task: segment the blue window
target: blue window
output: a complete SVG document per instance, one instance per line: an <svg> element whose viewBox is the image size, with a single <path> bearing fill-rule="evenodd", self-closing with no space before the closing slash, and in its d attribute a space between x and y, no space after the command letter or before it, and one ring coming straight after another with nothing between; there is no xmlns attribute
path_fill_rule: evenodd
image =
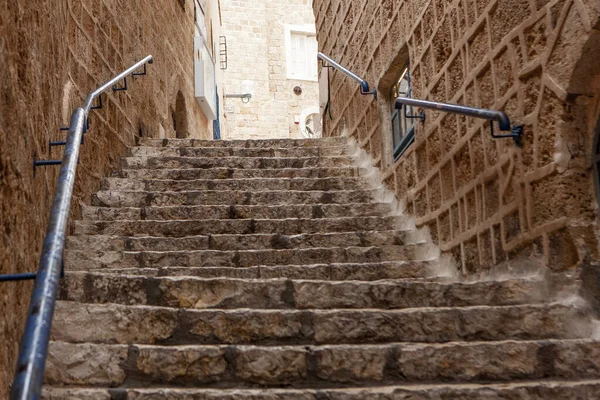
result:
<svg viewBox="0 0 600 400"><path fill-rule="evenodd" d="M391 112L392 134L394 160L398 159L414 141L414 124L413 119L406 117L414 114L411 106L406 106L401 109L395 109L395 99L398 97L411 97L411 89L409 69L408 63L406 63L391 90L390 95Z"/></svg>

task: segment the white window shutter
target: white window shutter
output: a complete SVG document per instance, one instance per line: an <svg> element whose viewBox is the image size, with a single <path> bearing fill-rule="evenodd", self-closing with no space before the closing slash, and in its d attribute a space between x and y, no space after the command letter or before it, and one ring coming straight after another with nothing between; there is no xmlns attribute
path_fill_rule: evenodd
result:
<svg viewBox="0 0 600 400"><path fill-rule="evenodd" d="M316 37L312 34L295 32L291 32L290 35L289 77L293 79L313 80L314 81L318 80L318 68L317 57L318 47Z"/></svg>

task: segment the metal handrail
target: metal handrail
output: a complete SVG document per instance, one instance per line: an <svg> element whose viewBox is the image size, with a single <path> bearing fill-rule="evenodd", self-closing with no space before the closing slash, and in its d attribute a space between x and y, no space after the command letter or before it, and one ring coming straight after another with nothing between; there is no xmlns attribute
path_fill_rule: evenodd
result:
<svg viewBox="0 0 600 400"><path fill-rule="evenodd" d="M404 111L407 118L418 118L425 121L425 114L422 110L418 116L410 116L406 115L407 106L436 110L449 113L459 114L481 119L498 122L501 131L509 131L512 133L499 135L494 133L494 124L490 122L491 136L494 138L513 138L516 144L520 146L520 141L523 131L523 125L512 125L510 119L507 114L501 111L486 109L447 103L429 101L404 97L399 97L395 99L395 108L400 110L404 104Z"/></svg>
<svg viewBox="0 0 600 400"><path fill-rule="evenodd" d="M368 82L357 75L351 71L341 65L323 53L319 52L317 56L319 60L323 61L328 63L329 65L322 64L326 67L331 67L336 69L355 81L360 84L360 91L362 95L372 95L377 96L377 90L375 89L371 91Z"/></svg>
<svg viewBox="0 0 600 400"><path fill-rule="evenodd" d="M81 142L84 132L88 128L87 119L93 103L98 97L101 105L101 95L109 89L121 90L127 87L126 80L128 75L136 76L146 74L146 65L153 62L153 56L147 56L88 95L84 105L73 112L69 129L66 145L49 220L34 288L31 298L28 316L24 333L22 338L16 373L11 393L10 400L29 400L41 398L41 394L52 320L57 297L59 280L61 275L66 232L76 173ZM114 87L120 80L124 80L124 87ZM144 73L135 72L143 66Z"/></svg>

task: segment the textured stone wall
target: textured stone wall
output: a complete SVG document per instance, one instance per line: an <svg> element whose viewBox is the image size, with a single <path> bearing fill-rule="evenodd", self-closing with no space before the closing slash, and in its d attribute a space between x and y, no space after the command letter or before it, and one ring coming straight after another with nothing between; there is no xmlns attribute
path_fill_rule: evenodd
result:
<svg viewBox="0 0 600 400"><path fill-rule="evenodd" d="M314 17L310 0L264 0L258 1L236 0L221 1L223 21L223 35L227 36L228 50L228 68L224 73L224 93L242 93L242 81L250 80L255 83L253 97L249 103L243 104L240 99L224 99L225 126L223 139L298 138L303 137L294 120L305 108L318 105L318 82L286 79L285 25L295 25L314 24ZM300 86L304 92L299 96L295 95L292 89L296 86Z"/></svg>
<svg viewBox="0 0 600 400"><path fill-rule="evenodd" d="M104 98L104 109L91 112L91 126L81 153L73 212L77 214L77 203L85 201L99 188L99 182L116 164L128 145L133 144L138 136L174 136L171 113L176 110L176 95L180 90L185 100L188 135L201 138L210 137L212 125L204 118L193 96L193 8L189 0L184 10L178 0L151 1L85 0L41 0L33 2L1 0L0 8L0 175L0 273L35 272L37 266L58 168L48 167L39 169L33 174L33 160L35 152L42 159L62 157L62 149L49 150L47 142L65 137L58 129L68 123L73 107L80 105L85 95L100 84L147 54L155 55L155 63L149 67L149 75L129 82L129 91L112 94ZM28 283L0 283L0 398L7 398L32 285Z"/></svg>
<svg viewBox="0 0 600 400"><path fill-rule="evenodd" d="M314 5L320 49L380 87L379 99L359 95L357 85L336 73L330 82L332 120L327 121L326 136L348 135L354 137L370 153L384 173L385 181L416 217L418 225L430 227L433 238L443 251L454 255L464 274L475 275L510 260L516 268L524 264L513 260L531 259L543 262L555 272L573 271L585 255L598 256L596 217L598 212L592 172L593 134L598 118L600 31L600 2L593 0L315 0ZM491 140L488 123L475 119L429 111L426 122L417 124L415 141L397 161L392 157L387 90L394 75L409 57L414 97L505 110L513 120L526 125L522 148L517 148L510 139Z"/></svg>

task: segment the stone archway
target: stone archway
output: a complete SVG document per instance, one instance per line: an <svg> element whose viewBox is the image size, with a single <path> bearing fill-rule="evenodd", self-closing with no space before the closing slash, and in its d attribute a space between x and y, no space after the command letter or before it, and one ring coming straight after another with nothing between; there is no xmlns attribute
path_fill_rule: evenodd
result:
<svg viewBox="0 0 600 400"><path fill-rule="evenodd" d="M174 128L176 132L176 138L186 138L189 136L187 111L185 99L181 91L178 91L176 98L175 108L173 120L174 120Z"/></svg>

